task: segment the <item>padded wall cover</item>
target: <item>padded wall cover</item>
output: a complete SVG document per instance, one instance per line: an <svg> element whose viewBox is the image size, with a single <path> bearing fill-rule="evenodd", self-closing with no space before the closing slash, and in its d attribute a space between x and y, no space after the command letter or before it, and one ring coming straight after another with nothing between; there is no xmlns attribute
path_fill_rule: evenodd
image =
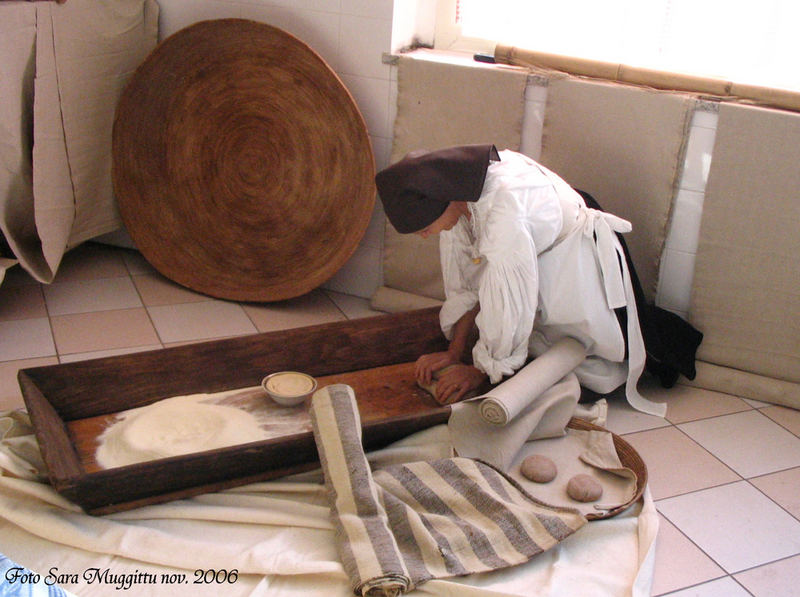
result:
<svg viewBox="0 0 800 597"><path fill-rule="evenodd" d="M625 237L647 298L652 300L656 294L660 263L683 159L685 142L695 100L687 95L664 93L637 87L583 79L553 77L549 83L543 131L541 163L558 174L570 184L591 194L605 210L632 222L633 228Z"/></svg>
<svg viewBox="0 0 800 597"><path fill-rule="evenodd" d="M698 383L716 389L800 408L800 263L797 256L800 251L800 179L798 139L800 135L800 114L748 106L721 104L714 149L704 201L689 318L706 335L697 356L712 366L713 375L702 375L709 367L698 369ZM763 376L761 391L748 394L743 393L743 387L755 387L758 376ZM722 383L726 378L731 382L727 387Z"/></svg>
<svg viewBox="0 0 800 597"><path fill-rule="evenodd" d="M0 282L5 269L17 261L37 282L52 283L66 251L85 241L119 229L121 223L112 187L111 168L111 142L115 105L131 74L157 44L159 8L155 0L130 0L110 2L91 0L71 0L67 2L0 2L0 229L14 258L0 261Z"/></svg>
<svg viewBox="0 0 800 597"><path fill-rule="evenodd" d="M375 200L373 156L366 127L353 99L334 72L311 48L290 34L269 25L241 19L221 19L197 23L169 37L156 48L134 74L118 105L113 136L113 178L123 223L144 257L163 275L187 287L209 295L232 300L274 301L302 295L328 280L352 256L369 223Z"/></svg>

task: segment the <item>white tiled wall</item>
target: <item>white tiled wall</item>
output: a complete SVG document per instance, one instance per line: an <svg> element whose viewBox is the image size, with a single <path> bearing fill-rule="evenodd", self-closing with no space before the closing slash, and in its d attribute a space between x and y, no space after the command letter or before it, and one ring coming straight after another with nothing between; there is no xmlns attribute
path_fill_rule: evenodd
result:
<svg viewBox="0 0 800 597"><path fill-rule="evenodd" d="M688 319L691 291L705 189L710 168L716 132L718 104L700 102L693 115L679 189L676 197L670 229L667 236L660 269L660 276L655 303Z"/></svg>
<svg viewBox="0 0 800 597"><path fill-rule="evenodd" d="M525 105L520 152L535 160L539 159L541 151L542 135L547 95L546 80L535 76L529 76L525 94Z"/></svg>

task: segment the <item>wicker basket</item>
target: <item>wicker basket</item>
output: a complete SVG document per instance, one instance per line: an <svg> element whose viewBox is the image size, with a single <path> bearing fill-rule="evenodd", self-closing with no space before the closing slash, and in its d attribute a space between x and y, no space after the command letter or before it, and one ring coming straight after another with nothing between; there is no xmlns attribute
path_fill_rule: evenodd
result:
<svg viewBox="0 0 800 597"><path fill-rule="evenodd" d="M585 516L589 521L609 518L621 513L641 498L647 484L648 476L647 468L640 456L632 446L616 434L612 433L613 442L622 465L632 470L636 477L636 491L629 501L601 514L590 513ZM572 418L566 427L578 430L610 432L607 429L577 418Z"/></svg>

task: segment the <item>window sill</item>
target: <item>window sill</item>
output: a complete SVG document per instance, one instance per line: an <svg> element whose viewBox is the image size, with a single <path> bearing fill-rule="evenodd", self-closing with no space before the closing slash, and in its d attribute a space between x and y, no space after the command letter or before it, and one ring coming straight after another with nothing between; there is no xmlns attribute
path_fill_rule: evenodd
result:
<svg viewBox="0 0 800 597"><path fill-rule="evenodd" d="M721 79L708 78L624 65L522 49L511 46L498 45L495 50L495 58L498 63L528 68L538 72L558 72L610 81L625 84L637 85L665 91L696 94L702 98L717 101L739 101L745 103L786 110L800 112L800 92L738 83Z"/></svg>

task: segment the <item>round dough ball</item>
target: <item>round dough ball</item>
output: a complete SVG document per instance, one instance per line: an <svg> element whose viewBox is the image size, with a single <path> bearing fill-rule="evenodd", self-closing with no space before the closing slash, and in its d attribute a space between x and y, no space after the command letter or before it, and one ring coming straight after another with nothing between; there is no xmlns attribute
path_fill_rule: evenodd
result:
<svg viewBox="0 0 800 597"><path fill-rule="evenodd" d="M603 495L603 489L599 482L589 475L585 474L578 474L571 478L567 485L567 493L569 497L577 501L584 502L590 502L598 500Z"/></svg>
<svg viewBox="0 0 800 597"><path fill-rule="evenodd" d="M525 478L538 483L547 483L553 480L557 474L557 468L554 462L549 458L543 455L534 454L525 458L522 462L520 472Z"/></svg>

